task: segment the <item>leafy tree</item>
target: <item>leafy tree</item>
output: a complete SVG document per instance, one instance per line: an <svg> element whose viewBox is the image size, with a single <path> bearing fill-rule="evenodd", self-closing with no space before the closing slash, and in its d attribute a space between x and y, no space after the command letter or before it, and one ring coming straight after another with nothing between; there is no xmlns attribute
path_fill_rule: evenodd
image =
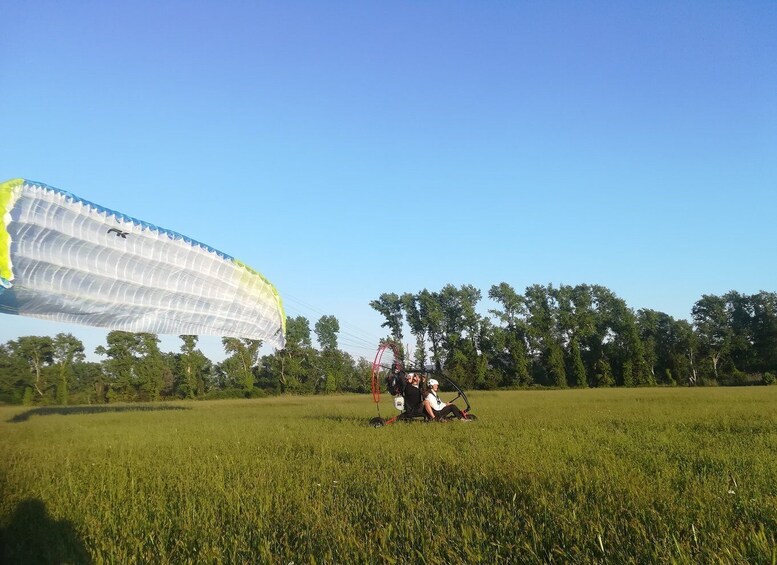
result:
<svg viewBox="0 0 777 565"><path fill-rule="evenodd" d="M5 345L0 345L0 402L21 403L29 383L29 367L25 360L14 354L11 350L10 344ZM29 386L30 394L32 393L32 388ZM33 397L30 396L30 403Z"/></svg>
<svg viewBox="0 0 777 565"><path fill-rule="evenodd" d="M205 391L205 373L210 363L207 357L197 348L198 336L192 335L180 335L179 337L183 342L179 359L179 371L182 377L181 389L186 397L192 399L198 396L202 396Z"/></svg>
<svg viewBox="0 0 777 565"><path fill-rule="evenodd" d="M74 365L73 370L75 378L85 402L102 404L108 401L107 395L109 388L110 381L103 370L103 364L92 362L82 362Z"/></svg>
<svg viewBox="0 0 777 565"><path fill-rule="evenodd" d="M380 326L389 329L391 337L394 341L399 343L403 340L402 327L402 300L396 293L385 293L380 295L379 299L370 302L370 306L384 316L385 322Z"/></svg>
<svg viewBox="0 0 777 565"><path fill-rule="evenodd" d="M570 345L571 373L573 386L580 388L588 387L588 379L585 366L582 357L579 344L577 338L572 338Z"/></svg>
<svg viewBox="0 0 777 565"><path fill-rule="evenodd" d="M53 345L52 338L48 337L30 336L25 336L8 342L8 347L13 355L25 362L31 374L32 378L30 384L39 399L45 397L51 386L47 381L45 368L53 363Z"/></svg>
<svg viewBox="0 0 777 565"><path fill-rule="evenodd" d="M609 387L614 385L615 383L611 366L609 362L605 357L601 357L597 363L596 368L596 385L599 387Z"/></svg>
<svg viewBox="0 0 777 565"><path fill-rule="evenodd" d="M312 346L310 325L308 320L303 316L287 319L286 343L288 348L295 349L299 349Z"/></svg>
<svg viewBox="0 0 777 565"><path fill-rule="evenodd" d="M777 293L762 291L750 297L752 313L752 346L756 361L754 369L759 371L777 373Z"/></svg>
<svg viewBox="0 0 777 565"><path fill-rule="evenodd" d="M437 296L438 303L442 314L442 331L443 343L450 354L462 340L469 340L472 346L476 346L476 338L478 333L479 317L475 310L477 304L481 298L481 292L470 285L462 285L459 289L452 285L445 285Z"/></svg>
<svg viewBox="0 0 777 565"><path fill-rule="evenodd" d="M494 309L488 311L495 316L502 326L494 329L495 343L499 343L500 347L495 347L494 358L503 360L504 371L508 378L507 384L523 386L531 383L530 364L527 343L527 332L525 300L509 285L505 282L492 286L488 294L490 298L502 306L502 310Z"/></svg>
<svg viewBox="0 0 777 565"><path fill-rule="evenodd" d="M561 341L563 337L558 319L559 312L558 305L555 297L556 293L552 286L532 285L526 289L524 296L527 310L527 321L529 342L531 346L531 355L539 361L538 368L543 384L562 387L566 385L566 372L563 356Z"/></svg>
<svg viewBox="0 0 777 565"><path fill-rule="evenodd" d="M315 332L319 343L322 349L319 361L320 368L323 372L322 376L323 378L322 387L318 387L318 392L334 392L340 389L344 375L345 369L345 364L343 355L337 348L337 335L339 331L339 321L333 316L323 316L315 323Z"/></svg>
<svg viewBox="0 0 777 565"><path fill-rule="evenodd" d="M241 386L245 395L250 395L254 387L254 369L258 361L258 356L259 350L262 344L261 340L242 339L225 337L221 339L225 350L230 356L222 362L221 366L233 382Z"/></svg>
<svg viewBox="0 0 777 565"><path fill-rule="evenodd" d="M171 363L165 355L159 349L159 339L157 335L148 333L137 334L138 340L137 349L138 357L136 369L140 388L146 398L153 400L159 400L164 392L169 392L173 382Z"/></svg>
<svg viewBox="0 0 777 565"><path fill-rule="evenodd" d="M623 386L629 387L634 386L634 369L632 361L630 359L626 359L623 364L622 373Z"/></svg>
<svg viewBox="0 0 777 565"><path fill-rule="evenodd" d="M754 315L751 297L734 291L730 291L724 295L723 300L725 301L727 318L730 329L730 347L728 351L728 360L735 371L739 370L749 372L755 371L758 364L755 358L755 351L753 347L754 337Z"/></svg>
<svg viewBox="0 0 777 565"><path fill-rule="evenodd" d="M721 360L731 348L732 342L732 331L729 322L725 299L714 295L703 295L701 299L695 303L692 309L692 315L702 354L706 356L711 362L715 380L719 377L718 371Z"/></svg>
<svg viewBox="0 0 777 565"><path fill-rule="evenodd" d="M440 371L442 367L443 351L443 340L444 336L443 321L444 316L443 311L442 302L438 293L423 289L417 296L418 310L422 322L425 327L425 332L430 344L431 352L431 359L437 371Z"/></svg>
<svg viewBox="0 0 777 565"><path fill-rule="evenodd" d="M287 319L286 345L284 349L275 351L273 358L263 360L260 374L263 388L274 388L278 386L281 392L311 392L313 379L311 377L315 356L315 352L312 347L310 324L306 317L299 316Z"/></svg>
<svg viewBox="0 0 777 565"><path fill-rule="evenodd" d="M488 310L493 315L508 328L515 328L522 324L526 313L524 298L515 291L509 284L503 282L498 285L493 285L489 291L488 296L502 306L502 310Z"/></svg>
<svg viewBox="0 0 777 565"><path fill-rule="evenodd" d="M670 365L674 380L679 383L686 384L693 386L697 384L698 378L696 362L697 338L692 326L687 320L677 320L672 322L670 334Z"/></svg>
<svg viewBox="0 0 777 565"><path fill-rule="evenodd" d="M83 343L70 333L59 333L54 338L52 344L52 358L53 362L57 367L59 379L59 384L57 390L57 394L60 404L67 405L69 396L69 382L73 372L75 363L81 363L85 360Z"/></svg>
<svg viewBox="0 0 777 565"><path fill-rule="evenodd" d="M359 358L356 362L353 370L354 372L356 385L352 392L365 393L370 392L371 388L371 382L372 366L371 362L363 358Z"/></svg>
<svg viewBox="0 0 777 565"><path fill-rule="evenodd" d="M333 351L337 349L337 338L340 328L337 318L331 315L324 315L315 323L315 331L319 344L324 351Z"/></svg>
<svg viewBox="0 0 777 565"><path fill-rule="evenodd" d="M109 401L124 401L136 399L137 393L136 387L137 383L137 361L136 354L139 343L138 335L130 332L115 330L108 333L106 338L107 346L98 346L94 351L99 355L108 357L103 363L103 369L108 378L108 389L106 396Z"/></svg>
<svg viewBox="0 0 777 565"><path fill-rule="evenodd" d="M427 323L426 316L424 309L425 304L420 299L420 295L414 295L411 293L406 293L401 296L401 301L411 333L416 337L416 347L414 357L415 364L419 367L423 367L426 359L425 347Z"/></svg>

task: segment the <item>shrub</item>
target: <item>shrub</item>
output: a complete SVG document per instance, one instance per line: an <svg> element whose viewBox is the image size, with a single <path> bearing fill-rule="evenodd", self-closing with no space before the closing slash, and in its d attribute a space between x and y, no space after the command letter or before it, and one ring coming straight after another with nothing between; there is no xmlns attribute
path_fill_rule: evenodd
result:
<svg viewBox="0 0 777 565"><path fill-rule="evenodd" d="M245 398L246 395L244 389L240 388L227 388L223 389L214 389L209 391L203 395L203 399L210 400L224 399L241 398Z"/></svg>

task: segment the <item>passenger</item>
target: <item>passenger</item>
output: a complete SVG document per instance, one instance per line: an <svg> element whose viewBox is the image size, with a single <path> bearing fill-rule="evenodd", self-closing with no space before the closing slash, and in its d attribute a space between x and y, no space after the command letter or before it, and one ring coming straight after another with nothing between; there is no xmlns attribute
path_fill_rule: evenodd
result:
<svg viewBox="0 0 777 565"><path fill-rule="evenodd" d="M403 394L405 401L405 415L408 417L424 416L424 408L422 395L419 386L420 376L415 373L409 373L407 376L407 386L406 386Z"/></svg>
<svg viewBox="0 0 777 565"><path fill-rule="evenodd" d="M439 385L438 381L434 379L430 379L428 383L427 393L423 404L426 412L431 419L437 421L441 421L450 415L463 421L467 421L467 419L458 407L453 404L447 404L440 399L438 393Z"/></svg>

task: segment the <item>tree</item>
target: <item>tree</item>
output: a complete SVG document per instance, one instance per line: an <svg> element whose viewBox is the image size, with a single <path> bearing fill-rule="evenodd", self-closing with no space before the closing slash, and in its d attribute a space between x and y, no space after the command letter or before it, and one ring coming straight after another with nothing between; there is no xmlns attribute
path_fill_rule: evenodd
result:
<svg viewBox="0 0 777 565"><path fill-rule="evenodd" d="M107 402L107 394L110 381L103 370L103 364L94 362L83 362L74 365L74 371L75 381L79 383L83 393L85 395L84 400L90 403L96 403L101 404Z"/></svg>
<svg viewBox="0 0 777 565"><path fill-rule="evenodd" d="M67 405L69 396L69 382L73 372L74 363L81 363L85 360L83 343L70 333L59 333L54 338L52 344L52 355L53 363L57 366L59 379L57 394L60 404Z"/></svg>
<svg viewBox="0 0 777 565"><path fill-rule="evenodd" d="M692 309L692 315L703 356L707 356L712 365L714 378L717 380L719 376L718 371L721 360L730 350L732 334L726 309L726 303L724 298L712 295L703 295L701 299L695 303Z"/></svg>
<svg viewBox="0 0 777 565"><path fill-rule="evenodd" d="M757 370L756 352L753 346L755 334L753 305L751 297L735 291L731 291L723 295L730 332L730 346L728 352L728 358L734 373L738 371L753 372Z"/></svg>
<svg viewBox="0 0 777 565"><path fill-rule="evenodd" d="M691 324L685 320L677 320L672 323L671 329L670 350L671 368L674 380L679 383L696 386L698 377L696 363L697 336L694 332Z"/></svg>
<svg viewBox="0 0 777 565"><path fill-rule="evenodd" d="M316 388L317 392L331 392L343 390L350 366L350 358L337 349L337 335L340 329L338 320L334 316L324 315L315 323L315 332L319 343L322 349L319 359L319 368L322 373L320 377L322 381Z"/></svg>
<svg viewBox="0 0 777 565"><path fill-rule="evenodd" d="M403 340L402 327L402 302L400 297L394 293L382 293L378 299L370 302L370 306L384 316L385 322L380 326L389 329L391 337L395 342L399 343Z"/></svg>
<svg viewBox="0 0 777 565"><path fill-rule="evenodd" d="M159 339L157 335L149 333L137 333L138 342L136 349L138 355L136 371L140 389L146 397L152 400L159 400L164 392L169 392L172 387L173 379L173 372L167 357L159 349Z"/></svg>
<svg viewBox="0 0 777 565"><path fill-rule="evenodd" d="M525 299L515 291L509 284L503 282L498 285L494 285L489 289L488 297L502 305L502 310L488 310L493 315L508 328L515 328L522 322L525 315Z"/></svg>
<svg viewBox="0 0 777 565"><path fill-rule="evenodd" d="M284 349L276 351L272 358L263 361L261 373L262 381L261 386L267 388L279 387L281 393L290 392L308 392L312 391L311 369L313 365L312 359L316 356L312 346L310 325L308 319L302 316L287 319L286 345Z"/></svg>
<svg viewBox="0 0 777 565"><path fill-rule="evenodd" d="M573 386L581 388L588 387L588 380L585 365L582 359L580 348L577 338L573 338L570 344L571 372Z"/></svg>
<svg viewBox="0 0 777 565"><path fill-rule="evenodd" d="M324 315L315 323L315 331L319 344L324 351L332 351L337 349L337 336L340 330L339 322L333 315Z"/></svg>
<svg viewBox="0 0 777 565"><path fill-rule="evenodd" d="M499 343L500 347L495 347L494 355L496 359L503 358L503 370L508 377L508 384L523 386L531 384L531 376L529 368L530 362L528 355L525 299L506 283L502 283L492 286L488 294L490 298L502 306L502 310L494 309L488 311L503 325L494 330L495 343Z"/></svg>
<svg viewBox="0 0 777 565"><path fill-rule="evenodd" d="M552 340L548 343L547 361L548 371L552 381L553 385L560 388L565 388L567 385L567 381L565 365L561 346L556 342Z"/></svg>
<svg viewBox="0 0 777 565"><path fill-rule="evenodd" d="M53 363L53 343L50 337L26 336L16 339L18 340L8 342L8 346L12 354L25 362L32 376L31 385L39 399L44 397L50 388L45 375L45 368Z"/></svg>
<svg viewBox="0 0 777 565"><path fill-rule="evenodd" d="M241 386L246 396L250 395L254 387L254 368L258 361L258 353L262 344L261 340L242 339L225 337L221 339L225 352L231 355L220 364L231 380Z"/></svg>
<svg viewBox="0 0 777 565"><path fill-rule="evenodd" d="M109 380L108 389L106 396L109 401L121 401L134 400L137 395L137 379L136 375L137 369L137 362L136 353L139 343L138 335L130 332L115 330L108 333L106 338L107 346L99 346L94 350L97 354L109 357L103 363L103 369Z"/></svg>
<svg viewBox="0 0 777 565"><path fill-rule="evenodd" d="M204 374L209 363L209 359L196 347L198 340L198 336L194 335L180 335L179 337L183 342L179 359L179 371L182 377L181 389L185 397L192 399L198 396L203 396L205 387Z"/></svg>
<svg viewBox="0 0 777 565"><path fill-rule="evenodd" d="M423 367L426 359L425 347L427 323L425 310L424 308L425 304L420 299L420 295L414 295L410 293L406 293L401 296L401 302L405 312L407 321L410 328L411 332L416 338L416 347L414 357L415 364L419 367Z"/></svg>
<svg viewBox="0 0 777 565"><path fill-rule="evenodd" d="M439 294L425 289L417 294L418 309L422 322L425 327L425 333L430 343L431 353L431 359L437 371L441 371L443 353L442 349L443 337L443 312L442 305Z"/></svg>
<svg viewBox="0 0 777 565"><path fill-rule="evenodd" d="M0 402L21 403L26 389L33 391L29 384L29 368L25 360L16 355L11 351L10 344L6 345L0 345Z"/></svg>
<svg viewBox="0 0 777 565"><path fill-rule="evenodd" d="M756 370L773 373L777 372L777 293L762 291L750 297L752 308L752 333L753 341L752 345L756 361L755 366Z"/></svg>
<svg viewBox="0 0 777 565"><path fill-rule="evenodd" d="M532 285L526 289L524 296L528 314L527 319L529 341L533 356L540 360L539 368L541 372L544 384L561 387L566 386L566 372L562 350L562 341L563 337L559 322L559 310L555 292L552 286Z"/></svg>
<svg viewBox="0 0 777 565"><path fill-rule="evenodd" d="M603 355L598 361L596 367L596 383L597 387L609 387L615 384L611 366L608 360Z"/></svg>

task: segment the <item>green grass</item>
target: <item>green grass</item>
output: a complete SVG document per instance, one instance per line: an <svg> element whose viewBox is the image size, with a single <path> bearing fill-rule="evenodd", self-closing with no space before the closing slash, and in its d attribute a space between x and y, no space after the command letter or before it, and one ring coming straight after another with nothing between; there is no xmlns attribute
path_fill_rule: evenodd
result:
<svg viewBox="0 0 777 565"><path fill-rule="evenodd" d="M376 411L368 396L303 397L165 404L184 409L31 415L22 407L0 407L0 524L5 562L190 563L307 563L598 562L621 563L672 562L777 563L777 387L537 391L473 393L471 399L477 423L401 424L373 430L366 424ZM393 416L387 397L380 411Z"/></svg>

